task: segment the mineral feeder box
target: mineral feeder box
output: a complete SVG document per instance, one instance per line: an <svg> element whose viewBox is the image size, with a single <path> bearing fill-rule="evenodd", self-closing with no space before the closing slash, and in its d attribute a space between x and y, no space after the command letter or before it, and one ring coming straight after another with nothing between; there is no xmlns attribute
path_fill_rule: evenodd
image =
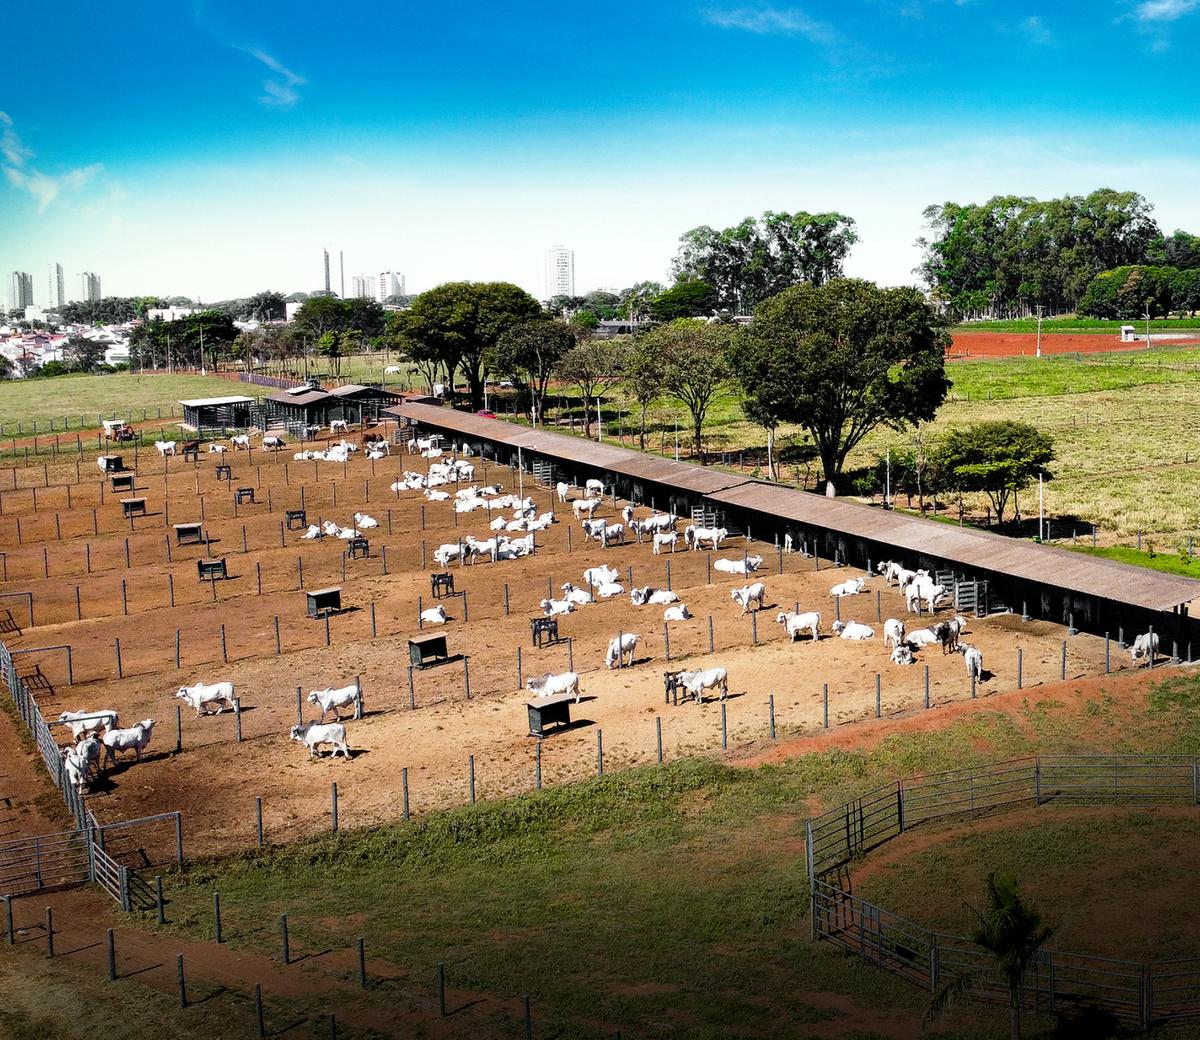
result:
<svg viewBox="0 0 1200 1040"><path fill-rule="evenodd" d="M306 591L307 603L307 615L311 618L319 618L325 615L339 611L341 607L341 587L331 587L322 589Z"/></svg>
<svg viewBox="0 0 1200 1040"><path fill-rule="evenodd" d="M574 693L565 693L546 697L537 698L527 702L527 707L530 736L545 737L545 727L554 724L567 728L570 724L570 705L575 699Z"/></svg>
<svg viewBox="0 0 1200 1040"><path fill-rule="evenodd" d="M410 638L408 642L410 661L414 668L420 669L449 662L449 658L446 638L444 634L437 633Z"/></svg>

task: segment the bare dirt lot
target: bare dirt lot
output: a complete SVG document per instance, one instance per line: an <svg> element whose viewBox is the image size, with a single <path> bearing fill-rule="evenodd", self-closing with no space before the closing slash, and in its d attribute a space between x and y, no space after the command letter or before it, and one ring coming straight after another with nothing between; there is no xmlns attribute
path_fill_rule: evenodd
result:
<svg viewBox="0 0 1200 1040"><path fill-rule="evenodd" d="M0 474L0 518L7 607L24 632L2 637L12 650L71 646L71 686L65 651L45 650L16 658L23 673L40 669L47 688L38 696L48 719L66 710L115 708L125 726L145 717L157 720L149 756L112 769L88 798L101 822L176 810L184 812L189 855L242 848L255 841L255 798L262 797L267 837L278 842L330 826L330 782L337 781L342 827L393 819L402 813L405 774L412 813L461 803L470 796L469 756L473 756L477 798L527 791L535 781L535 754L517 674L518 647L523 678L574 667L581 675L582 703L572 707L572 727L543 741L540 766L546 785L595 772L601 750L605 771L654 760L660 718L665 757L722 749L722 709L718 702L663 704L665 668L725 666L731 683L724 718L729 749L767 738L771 696L780 737L823 729L826 685L830 726L875 715L877 673L882 717L923 710L926 664L933 707L971 697L962 658L926 648L915 667L893 667L882 646L880 618L909 618L897 593L871 578L866 594L842 600L841 615L874 626L876 638L860 644L831 637L831 585L863 572L790 556L779 558L773 546L736 539L716 557L762 554L767 608L754 622L732 603L729 591L746 580L710 570L707 551L654 556L648 542L601 550L559 506L560 523L539 534L536 556L513 561L451 568L461 597L446 600L448 651L468 658L416 673L410 701L407 639L418 633L418 606L429 606L433 549L467 534L489 536L484 512L455 515L449 502L427 503L420 492L388 490L402 469L426 470L426 460L404 456L371 463L356 454L346 466L255 453L189 462L140 455L136 496L146 498L148 516L123 519L119 497L104 491L93 458L84 457L75 486L75 461ZM670 626L671 663L667 663L662 606L633 607L627 594L560 617L560 643L535 650L528 625L543 597L594 564L609 563L641 586L670 585L696 617ZM1063 628L1007 615L971 621L966 639L981 649L987 673L979 697L1016 689L1018 648L1025 687L1060 679ZM346 723L353 760L310 760L287 732L296 719L296 692L354 683L363 684L366 717ZM342 540L306 541L280 525L302 497L310 522L331 518L347 526L356 510L375 518L368 559L346 560ZM185 705L177 754L175 688L198 680L234 682L242 705L240 744L233 713L198 719ZM795 605L824 614L820 643L787 643L774 615ZM1068 640L1068 677L1103 672L1104 640L1079 635ZM325 622L307 619L302 588L341 585L344 611ZM620 631L641 636L633 669L607 670L603 648ZM211 546L176 546L172 524L201 519ZM209 553L227 560L229 581L199 582L195 561ZM479 466L476 477L511 488L517 479L511 469ZM552 492L525 481L541 510L551 507ZM215 481L216 460L232 464L231 483ZM254 487L256 503L234 504L237 487ZM32 592L35 628L26 627L24 596ZM608 502L600 514L610 516L624 504ZM304 703L305 721L314 721L317 709Z"/></svg>
<svg viewBox="0 0 1200 1040"><path fill-rule="evenodd" d="M949 353L956 357L1010 357L1035 355L1037 348L1037 335L1033 333L957 332L953 333L953 344ZM1145 342L1122 343L1118 335L1044 333L1041 338L1041 354L1130 352L1146 350ZM1170 340L1172 347L1198 343L1200 339L1192 340Z"/></svg>

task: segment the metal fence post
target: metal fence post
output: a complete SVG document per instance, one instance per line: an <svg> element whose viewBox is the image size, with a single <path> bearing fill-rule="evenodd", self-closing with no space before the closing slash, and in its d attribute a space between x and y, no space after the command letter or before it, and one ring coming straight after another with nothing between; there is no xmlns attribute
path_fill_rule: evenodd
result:
<svg viewBox="0 0 1200 1040"><path fill-rule="evenodd" d="M331 782L331 828L332 832L336 833L338 829L338 796L337 781Z"/></svg>
<svg viewBox="0 0 1200 1040"><path fill-rule="evenodd" d="M213 895L214 935L214 942L218 944L222 944L221 910L219 892L214 890Z"/></svg>
<svg viewBox="0 0 1200 1040"><path fill-rule="evenodd" d="M261 849L264 845L264 834L262 804L262 797L257 795L255 800L256 806L256 823L257 845Z"/></svg>
<svg viewBox="0 0 1200 1040"><path fill-rule="evenodd" d="M660 766L663 762L663 747L662 724L662 720L660 716L656 716L655 720L656 726L657 757L657 761Z"/></svg>
<svg viewBox="0 0 1200 1040"><path fill-rule="evenodd" d="M603 739L602 729L597 729L597 776L603 776Z"/></svg>
<svg viewBox="0 0 1200 1040"><path fill-rule="evenodd" d="M823 686L823 728L829 729L829 692L828 685L826 682Z"/></svg>
<svg viewBox="0 0 1200 1040"><path fill-rule="evenodd" d="M280 915L281 951L283 964L286 966L290 964L290 950L287 915L285 913Z"/></svg>
<svg viewBox="0 0 1200 1040"><path fill-rule="evenodd" d="M469 757L469 798L470 804L475 804L476 800L475 763L474 755L472 753Z"/></svg>

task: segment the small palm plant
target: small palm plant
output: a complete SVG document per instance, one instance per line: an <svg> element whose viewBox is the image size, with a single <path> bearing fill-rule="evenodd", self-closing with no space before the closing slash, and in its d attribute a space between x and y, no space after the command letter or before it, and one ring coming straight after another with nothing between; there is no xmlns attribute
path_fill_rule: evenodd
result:
<svg viewBox="0 0 1200 1040"><path fill-rule="evenodd" d="M986 903L983 909L967 906L974 918L969 933L971 941L991 953L997 969L1008 984L1010 996L1010 1040L1020 1040L1022 988L1026 970L1053 934L1054 929L1045 923L1040 912L1022 898L1016 880L1008 875L993 871L986 879ZM944 1013L956 997L970 991L979 973L954 976L935 996L926 1014L927 1019Z"/></svg>

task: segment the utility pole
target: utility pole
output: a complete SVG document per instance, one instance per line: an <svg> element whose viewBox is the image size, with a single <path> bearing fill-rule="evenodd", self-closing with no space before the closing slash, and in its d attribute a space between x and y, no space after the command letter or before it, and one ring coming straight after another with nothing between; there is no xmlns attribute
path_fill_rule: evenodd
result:
<svg viewBox="0 0 1200 1040"><path fill-rule="evenodd" d="M1044 528L1044 480L1043 482L1044 471L1039 471L1039 541L1045 541Z"/></svg>
<svg viewBox="0 0 1200 1040"><path fill-rule="evenodd" d="M887 449L886 462L885 509L891 509L890 478L890 444Z"/></svg>
<svg viewBox="0 0 1200 1040"><path fill-rule="evenodd" d="M1036 353L1036 357L1040 358L1042 356L1041 351L1042 320L1043 314L1043 307L1039 303L1037 310L1037 330Z"/></svg>
<svg viewBox="0 0 1200 1040"><path fill-rule="evenodd" d="M1147 305L1145 318L1146 322L1146 346L1149 350L1151 346L1151 332L1150 328L1151 316L1151 302L1153 301L1148 300Z"/></svg>

